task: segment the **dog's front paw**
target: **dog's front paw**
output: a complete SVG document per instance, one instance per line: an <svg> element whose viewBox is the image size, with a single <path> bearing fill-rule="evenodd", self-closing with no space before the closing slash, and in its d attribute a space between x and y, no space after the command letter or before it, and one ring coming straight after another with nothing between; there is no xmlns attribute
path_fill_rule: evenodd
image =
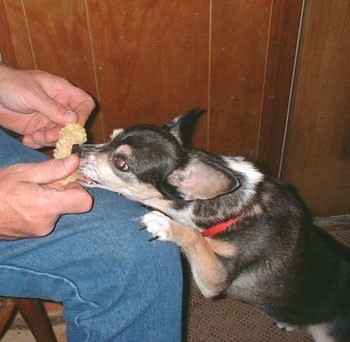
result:
<svg viewBox="0 0 350 342"><path fill-rule="evenodd" d="M171 219L165 215L160 212L156 211L151 211L153 212L149 212L142 217L141 216L141 221L143 222L145 226L147 231L151 233L153 236L152 240L157 239L165 241L171 241L172 234L171 233Z"/></svg>

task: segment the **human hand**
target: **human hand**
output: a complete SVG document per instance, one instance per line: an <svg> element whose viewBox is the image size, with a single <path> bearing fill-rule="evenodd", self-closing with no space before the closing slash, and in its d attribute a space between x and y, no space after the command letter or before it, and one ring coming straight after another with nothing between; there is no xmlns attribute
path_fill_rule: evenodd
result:
<svg viewBox="0 0 350 342"><path fill-rule="evenodd" d="M79 163L79 159L75 154L71 156L57 160L51 160L40 163L36 163L18 164L7 167L0 170L0 239L5 239L10 240L28 237L36 237L48 235L54 228L56 222L62 214L71 213L81 213L89 211L92 205L92 199L85 189L75 182L66 187L54 185L54 182L66 177L78 168Z"/></svg>
<svg viewBox="0 0 350 342"><path fill-rule="evenodd" d="M68 122L78 122L83 126L95 105L94 100L86 93L82 90L74 86L66 80L62 78L45 72L32 70L19 70L0 65L0 125L17 133L23 135L23 143L29 147L34 148L40 148L44 146L53 146L58 139L60 129Z"/></svg>

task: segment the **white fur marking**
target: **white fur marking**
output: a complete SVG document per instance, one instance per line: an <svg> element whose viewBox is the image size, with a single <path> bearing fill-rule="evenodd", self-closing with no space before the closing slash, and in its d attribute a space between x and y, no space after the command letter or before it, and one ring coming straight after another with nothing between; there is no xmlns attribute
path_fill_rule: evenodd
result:
<svg viewBox="0 0 350 342"><path fill-rule="evenodd" d="M263 180L264 176L263 174L254 167L254 165L240 157L223 157L224 160L228 163L229 167L233 170L241 173L245 175L247 178L249 185L254 186Z"/></svg>
<svg viewBox="0 0 350 342"><path fill-rule="evenodd" d="M153 212L149 212L143 216L141 220L147 227L147 231L149 231L153 236L157 236L160 240L166 241L170 238L169 234L170 224L170 218L160 212L156 211L151 211Z"/></svg>
<svg viewBox="0 0 350 342"><path fill-rule="evenodd" d="M317 342L334 342L335 340L329 334L327 328L327 324L320 324L316 325L312 325L307 327L308 332L312 335L313 339Z"/></svg>
<svg viewBox="0 0 350 342"><path fill-rule="evenodd" d="M293 325L292 325L280 322L278 322L276 323L278 328L283 329L288 332L291 332L299 328L297 327L299 326Z"/></svg>
<svg viewBox="0 0 350 342"><path fill-rule="evenodd" d="M245 179L244 184L244 192L242 195L242 203L243 207L255 194L257 184L263 180L264 176L261 172L256 169L253 164L247 161L242 157L223 157L223 159L233 171L235 171L243 175Z"/></svg>
<svg viewBox="0 0 350 342"><path fill-rule="evenodd" d="M111 141L113 139L118 135L124 131L124 129L122 128L118 128L120 129L115 129L110 136Z"/></svg>

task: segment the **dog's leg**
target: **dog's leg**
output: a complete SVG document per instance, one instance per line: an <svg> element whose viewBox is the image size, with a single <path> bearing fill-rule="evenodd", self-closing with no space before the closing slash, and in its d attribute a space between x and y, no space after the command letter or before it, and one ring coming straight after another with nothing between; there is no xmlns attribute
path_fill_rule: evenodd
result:
<svg viewBox="0 0 350 342"><path fill-rule="evenodd" d="M307 329L313 337L315 341L320 342L331 342L350 341L350 313L345 315L341 316L332 321L327 322L320 324L308 326Z"/></svg>
<svg viewBox="0 0 350 342"><path fill-rule="evenodd" d="M147 226L147 230L160 240L176 242L182 249L189 261L195 282L205 297L213 297L218 295L227 287L227 271L225 267L216 255L207 240L200 234L194 230L175 221L157 211L147 213L141 220ZM216 249L219 247L216 243Z"/></svg>
<svg viewBox="0 0 350 342"><path fill-rule="evenodd" d="M330 335L329 330L326 323L324 324L315 325L309 326L307 328L308 332L310 333L313 338L315 342L333 342L337 341L335 338Z"/></svg>

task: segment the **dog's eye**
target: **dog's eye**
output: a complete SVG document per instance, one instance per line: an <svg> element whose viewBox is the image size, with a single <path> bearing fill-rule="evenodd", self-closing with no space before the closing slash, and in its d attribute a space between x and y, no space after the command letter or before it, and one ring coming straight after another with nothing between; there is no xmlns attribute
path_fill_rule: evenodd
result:
<svg viewBox="0 0 350 342"><path fill-rule="evenodd" d="M124 171L128 171L129 169L129 167L125 160L123 156L116 156L113 158L114 162L114 163L119 170Z"/></svg>

